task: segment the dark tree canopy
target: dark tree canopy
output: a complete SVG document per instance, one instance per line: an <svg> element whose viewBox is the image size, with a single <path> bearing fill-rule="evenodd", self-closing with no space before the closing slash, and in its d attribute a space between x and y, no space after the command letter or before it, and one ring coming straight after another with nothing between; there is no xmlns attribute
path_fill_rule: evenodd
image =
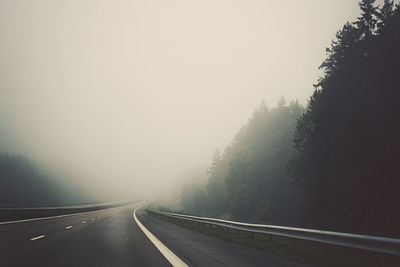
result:
<svg viewBox="0 0 400 267"><path fill-rule="evenodd" d="M325 74L319 80L305 110L297 103L286 105L282 99L276 108L270 109L264 103L256 110L246 126L242 128L230 146L222 153L215 153L209 175L209 182L196 200L202 200L200 207L191 209L184 205L184 212L197 213L243 220L258 221L348 232L378 235L399 236L400 214L397 209L400 202L400 128L399 124L400 104L400 7L394 5L392 0L385 0L381 7L372 0L362 0L359 4L362 13L354 23L347 23L337 33L331 47L326 49L328 55L321 66ZM183 202L191 198L187 195Z"/></svg>
<svg viewBox="0 0 400 267"><path fill-rule="evenodd" d="M398 118L400 111L397 101L400 95L400 65L400 11L398 6L394 11L392 1L386 1L380 10L374 7L374 1L366 0L359 3L363 14L354 24L347 23L337 35L328 52L327 58L321 66L325 72L325 76L321 78L307 107L307 111L299 121L294 140L300 155L291 162L291 168L298 182L304 189L308 196L304 206L303 223L315 227L366 233L399 234L397 227L400 222L396 206L400 201L398 190L400 186L400 150Z"/></svg>

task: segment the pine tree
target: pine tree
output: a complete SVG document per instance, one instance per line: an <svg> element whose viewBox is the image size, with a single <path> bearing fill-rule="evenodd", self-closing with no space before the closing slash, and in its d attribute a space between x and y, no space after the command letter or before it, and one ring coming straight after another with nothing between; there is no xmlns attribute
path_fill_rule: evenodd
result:
<svg viewBox="0 0 400 267"><path fill-rule="evenodd" d="M368 38L375 32L376 28L377 21L376 17L378 13L377 9L378 8L374 6L375 0L362 0L359 4L362 13L360 17L358 17L358 21L355 23L360 33L363 37Z"/></svg>
<svg viewBox="0 0 400 267"><path fill-rule="evenodd" d="M377 24L379 30L380 30L385 27L386 24L388 19L394 14L394 1L392 0L384 0L384 4L377 14L378 19L379 17L379 21Z"/></svg>
<svg viewBox="0 0 400 267"><path fill-rule="evenodd" d="M400 167L398 163L400 159L400 131L395 114L400 114L400 109L397 101L400 97L399 87L400 83L399 67L400 57L400 10L397 6L393 13L391 1L386 1L381 11L374 7L374 1L364 0L359 3L363 13L353 25L347 24L338 33L328 53L327 58L321 66L325 71L325 75L320 79L316 89L308 104L307 111L298 121L294 141L299 154L289 164L298 184L302 186L308 197L302 210L303 217L302 222L305 227L323 227L338 231L399 236L398 226L400 218L393 203L399 203L400 197L396 189L400 187ZM385 14L385 23L376 31L376 19L379 13Z"/></svg>

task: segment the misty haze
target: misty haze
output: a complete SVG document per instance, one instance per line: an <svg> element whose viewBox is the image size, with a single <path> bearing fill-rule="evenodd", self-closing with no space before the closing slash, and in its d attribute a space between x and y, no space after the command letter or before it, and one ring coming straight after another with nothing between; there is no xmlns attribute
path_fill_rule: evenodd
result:
<svg viewBox="0 0 400 267"><path fill-rule="evenodd" d="M400 3L396 0L312 0L304 1L252 0L213 0L194 1L172 0L80 0L0 0L0 266L342 266L400 266L400 254L400 166L400 104Z"/></svg>

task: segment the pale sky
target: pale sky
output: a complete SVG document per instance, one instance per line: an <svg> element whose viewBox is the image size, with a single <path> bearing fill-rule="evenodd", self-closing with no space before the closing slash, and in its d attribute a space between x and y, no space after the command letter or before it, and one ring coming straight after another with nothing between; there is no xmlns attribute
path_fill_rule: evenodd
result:
<svg viewBox="0 0 400 267"><path fill-rule="evenodd" d="M311 0L293 1L243 0L239 1L203 0L199 1L179 0L114 1L84 0L0 0L0 146L1 150L24 154L38 161L43 168L51 169L99 192L122 197L130 194L141 197L154 196L171 190L182 177L192 169L208 165L215 148L223 150L263 99L273 107L280 97L306 103L320 74L318 67L325 57L325 49L346 21L353 21L359 15L358 0Z"/></svg>

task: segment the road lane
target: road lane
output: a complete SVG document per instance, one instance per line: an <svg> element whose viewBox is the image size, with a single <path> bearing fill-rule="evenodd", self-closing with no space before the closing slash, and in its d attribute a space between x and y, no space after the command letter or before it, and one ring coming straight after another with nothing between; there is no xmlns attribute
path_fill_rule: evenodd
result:
<svg viewBox="0 0 400 267"><path fill-rule="evenodd" d="M0 225L0 266L171 266L168 262L152 244L133 220L132 213L135 205L128 206L51 219ZM43 236L34 240L30 239Z"/></svg>
<svg viewBox="0 0 400 267"><path fill-rule="evenodd" d="M127 206L50 219L0 225L0 266L62 266L123 266L172 266L168 261L153 244L143 232L132 217L132 213L141 204L134 204ZM139 221L169 249L188 265L195 266L301 266L295 263L248 248L235 244L230 243L169 223L147 214L142 209L137 212Z"/></svg>
<svg viewBox="0 0 400 267"><path fill-rule="evenodd" d="M136 212L138 218L145 226L150 231L173 252L190 266L197 266L218 267L222 266L233 267L247 266L290 267L296 267L307 266L269 254L261 252L251 248L229 242L185 228L158 218L148 214L142 209Z"/></svg>
<svg viewBox="0 0 400 267"><path fill-rule="evenodd" d="M154 245L170 263L172 265L175 267L188 267L188 265L177 256L166 246L156 237L142 224L138 218L137 219L136 213L138 210L137 208L133 213L133 217L135 221L139 227L145 234L148 238Z"/></svg>

